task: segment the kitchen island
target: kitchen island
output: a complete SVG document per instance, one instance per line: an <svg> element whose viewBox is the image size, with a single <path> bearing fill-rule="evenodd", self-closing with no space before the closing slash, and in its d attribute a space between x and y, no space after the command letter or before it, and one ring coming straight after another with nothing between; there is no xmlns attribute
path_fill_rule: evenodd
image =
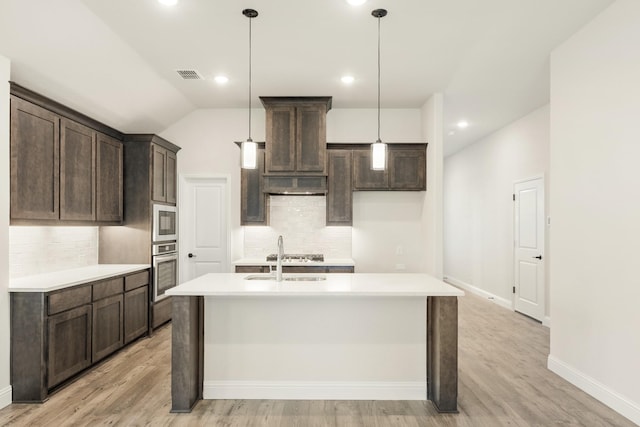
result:
<svg viewBox="0 0 640 427"><path fill-rule="evenodd" d="M206 274L167 291L173 298L172 363L172 412L188 412L199 399L305 399L394 400L431 400L440 412L457 412L457 297L464 295L462 291L426 274L331 274L323 275L285 274L282 283L267 275L248 275L244 273Z"/></svg>

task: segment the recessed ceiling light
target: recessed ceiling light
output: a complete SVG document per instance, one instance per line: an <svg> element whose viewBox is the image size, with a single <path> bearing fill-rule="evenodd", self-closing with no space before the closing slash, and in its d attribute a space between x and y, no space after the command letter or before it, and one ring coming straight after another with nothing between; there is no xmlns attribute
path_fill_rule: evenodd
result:
<svg viewBox="0 0 640 427"><path fill-rule="evenodd" d="M354 77L349 75L344 75L346 76L341 77L341 81L345 84L349 85L353 83L355 81Z"/></svg>
<svg viewBox="0 0 640 427"><path fill-rule="evenodd" d="M367 1L365 0L345 0L351 5L356 6L364 4Z"/></svg>
<svg viewBox="0 0 640 427"><path fill-rule="evenodd" d="M467 128L469 125L468 121L462 120L458 122L457 125L458 128L463 129Z"/></svg>
<svg viewBox="0 0 640 427"><path fill-rule="evenodd" d="M158 0L159 3L166 6L173 6L177 4L178 2L178 0Z"/></svg>
<svg viewBox="0 0 640 427"><path fill-rule="evenodd" d="M227 77L223 75L219 75L214 77L215 82L221 85L227 84L229 80L228 77Z"/></svg>

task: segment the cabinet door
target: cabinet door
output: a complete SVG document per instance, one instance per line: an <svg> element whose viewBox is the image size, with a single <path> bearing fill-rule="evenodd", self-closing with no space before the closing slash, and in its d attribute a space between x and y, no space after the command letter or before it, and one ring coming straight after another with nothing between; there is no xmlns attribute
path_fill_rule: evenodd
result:
<svg viewBox="0 0 640 427"><path fill-rule="evenodd" d="M59 117L49 111L34 105L19 98L11 96L11 134L10 139L11 163L10 167L11 195L10 211L12 219L30 219L53 220L59 219L59 160L60 146L59 131L60 121Z"/></svg>
<svg viewBox="0 0 640 427"><path fill-rule="evenodd" d="M167 163L167 150L156 145L152 145L151 155L152 155L151 163L152 167L152 201L167 202L167 181L166 177Z"/></svg>
<svg viewBox="0 0 640 427"><path fill-rule="evenodd" d="M295 148L296 140L296 111L295 107L289 107L278 106L266 108L266 169L267 173L276 172L292 172L296 170L295 164L296 160Z"/></svg>
<svg viewBox="0 0 640 427"><path fill-rule="evenodd" d="M426 190L426 150L404 149L389 149L389 159L388 163L389 167L389 185L392 190L413 190L417 191Z"/></svg>
<svg viewBox="0 0 640 427"><path fill-rule="evenodd" d="M121 142L110 137L99 133L97 137L97 159L96 163L97 177L97 221L113 221L120 222L123 218L123 147Z"/></svg>
<svg viewBox="0 0 640 427"><path fill-rule="evenodd" d="M326 107L323 105L312 105L296 107L296 171L325 173L326 168Z"/></svg>
<svg viewBox="0 0 640 427"><path fill-rule="evenodd" d="M235 268L235 272L238 273L269 273L270 271L270 267L268 266L236 266Z"/></svg>
<svg viewBox="0 0 640 427"><path fill-rule="evenodd" d="M166 165L166 202L169 203L176 204L177 200L177 154L167 150Z"/></svg>
<svg viewBox="0 0 640 427"><path fill-rule="evenodd" d="M86 305L52 316L48 317L48 388L51 388L91 365L91 330L92 322L90 305Z"/></svg>
<svg viewBox="0 0 640 427"><path fill-rule="evenodd" d="M123 326L123 316L124 312L123 295L120 294L97 301L93 303L93 323L92 346L92 362L96 362L122 347L124 345Z"/></svg>
<svg viewBox="0 0 640 427"><path fill-rule="evenodd" d="M80 220L93 221L96 217L95 180L95 165L96 147L95 130L63 118L60 123L60 220Z"/></svg>
<svg viewBox="0 0 640 427"><path fill-rule="evenodd" d="M353 186L355 190L388 190L388 174L387 170L381 171L371 169L371 151L367 149L368 150L353 150Z"/></svg>
<svg viewBox="0 0 640 427"><path fill-rule="evenodd" d="M352 225L353 217L352 184L352 152L347 150L328 150L328 190L326 198L326 225Z"/></svg>
<svg viewBox="0 0 640 427"><path fill-rule="evenodd" d="M256 169L241 169L241 225L268 225L268 198L264 191L264 182L263 178L265 158L264 150L258 150L257 157L257 165Z"/></svg>
<svg viewBox="0 0 640 427"><path fill-rule="evenodd" d="M148 329L149 309L149 286L144 286L128 292L124 293L124 343L126 344L147 333Z"/></svg>

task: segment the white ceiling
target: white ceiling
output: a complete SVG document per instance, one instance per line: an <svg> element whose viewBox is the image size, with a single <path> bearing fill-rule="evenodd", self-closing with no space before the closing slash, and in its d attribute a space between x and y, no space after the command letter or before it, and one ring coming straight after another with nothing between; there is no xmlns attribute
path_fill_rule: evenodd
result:
<svg viewBox="0 0 640 427"><path fill-rule="evenodd" d="M124 132L159 132L196 108L244 108L248 101L248 19L240 12L245 8L255 8L260 14L253 21L253 107L260 108L258 96L333 96L333 108L375 108L377 92L377 23L371 10L384 7L389 13L381 22L381 108L419 108L435 91L444 93L445 153L452 153L537 108L549 101L549 52L614 1L608 0L370 0L357 8L341 0L182 0L172 8L151 0L0 0L0 53L12 60L12 80L79 110ZM183 80L175 71L179 69L197 69L207 80L195 81ZM220 87L211 78L218 73L228 75L230 82ZM339 82L343 74L352 74L357 81L349 87ZM466 130L455 130L455 123L462 118L471 124Z"/></svg>

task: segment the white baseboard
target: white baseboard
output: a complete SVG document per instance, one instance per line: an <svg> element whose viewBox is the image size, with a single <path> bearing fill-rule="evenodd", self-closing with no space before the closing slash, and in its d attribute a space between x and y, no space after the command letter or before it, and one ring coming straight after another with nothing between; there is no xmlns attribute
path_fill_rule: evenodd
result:
<svg viewBox="0 0 640 427"><path fill-rule="evenodd" d="M547 367L553 372L603 403L633 422L640 425L640 404L630 400L612 390L605 385L556 358L549 354Z"/></svg>
<svg viewBox="0 0 640 427"><path fill-rule="evenodd" d="M8 406L12 403L12 386L8 386L0 390L0 409L1 409Z"/></svg>
<svg viewBox="0 0 640 427"><path fill-rule="evenodd" d="M426 382L330 382L308 381L204 381L203 388L203 399L267 399L290 400L426 400L427 393L426 388Z"/></svg>
<svg viewBox="0 0 640 427"><path fill-rule="evenodd" d="M550 316L545 316L542 322L542 325L547 327L550 328L551 328L551 320Z"/></svg>
<svg viewBox="0 0 640 427"><path fill-rule="evenodd" d="M445 275L443 280L448 283L468 291L472 293L487 299L492 302L498 305L513 311L512 302L506 299L490 293L484 290L450 276Z"/></svg>

